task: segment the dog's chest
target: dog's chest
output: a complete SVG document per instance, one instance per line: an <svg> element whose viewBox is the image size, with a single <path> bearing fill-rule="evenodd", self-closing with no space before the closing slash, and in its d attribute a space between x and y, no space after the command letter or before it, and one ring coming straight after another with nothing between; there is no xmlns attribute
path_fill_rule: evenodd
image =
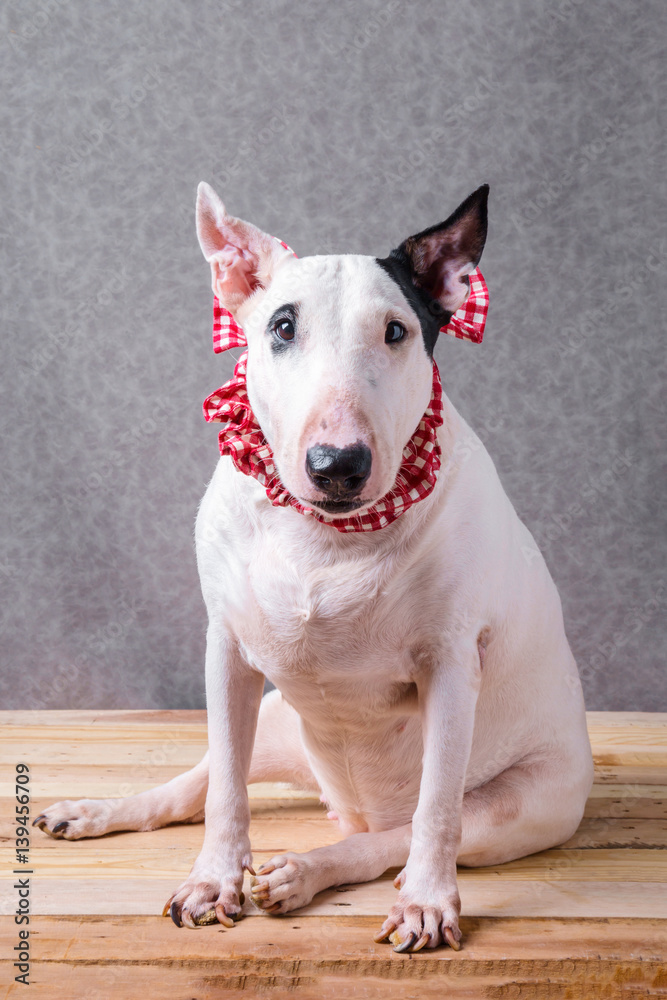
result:
<svg viewBox="0 0 667 1000"><path fill-rule="evenodd" d="M260 669L279 686L291 678L307 677L320 683L352 682L362 678L365 684L375 676L388 686L412 681L412 646L420 632L420 619L409 596L416 586L411 572L378 565L373 559L333 559L327 566L306 553L302 559L298 552L283 553L273 550L260 552L249 566L249 582L253 600L253 612L241 625L240 634L247 651Z"/></svg>

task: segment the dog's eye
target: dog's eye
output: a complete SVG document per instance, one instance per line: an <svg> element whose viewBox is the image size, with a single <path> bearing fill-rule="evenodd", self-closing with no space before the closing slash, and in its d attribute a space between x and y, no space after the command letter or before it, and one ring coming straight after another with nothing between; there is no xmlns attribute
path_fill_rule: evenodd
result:
<svg viewBox="0 0 667 1000"><path fill-rule="evenodd" d="M406 330L401 324L395 321L391 321L388 325L385 332L385 342L388 344L395 344L402 340L406 335Z"/></svg>
<svg viewBox="0 0 667 1000"><path fill-rule="evenodd" d="M295 334L294 325L291 319L287 318L282 318L273 325L273 331L282 341L293 341Z"/></svg>

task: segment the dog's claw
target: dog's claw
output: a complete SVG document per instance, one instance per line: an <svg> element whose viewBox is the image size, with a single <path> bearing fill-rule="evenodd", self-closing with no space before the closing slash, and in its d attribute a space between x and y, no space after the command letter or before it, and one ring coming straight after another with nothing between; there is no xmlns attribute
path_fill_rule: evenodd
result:
<svg viewBox="0 0 667 1000"><path fill-rule="evenodd" d="M445 927L443 934L445 940L453 950L458 951L461 949L461 945L459 941L455 938L454 934L451 928Z"/></svg>
<svg viewBox="0 0 667 1000"><path fill-rule="evenodd" d="M170 914L172 921L176 924L177 928L182 926L180 913L178 906L176 902L172 902L170 906Z"/></svg>
<svg viewBox="0 0 667 1000"><path fill-rule="evenodd" d="M170 915L170 909L172 902L173 897L170 897L165 904L162 911L162 917L166 917L166 916Z"/></svg>
<svg viewBox="0 0 667 1000"><path fill-rule="evenodd" d="M67 820L63 820L56 824L51 832L55 834L62 830L66 830L69 824Z"/></svg>
<svg viewBox="0 0 667 1000"><path fill-rule="evenodd" d="M397 943L393 950L397 953L409 952L413 945L417 940L417 936L415 932L410 932L407 938L404 941Z"/></svg>
<svg viewBox="0 0 667 1000"><path fill-rule="evenodd" d="M396 930L397 924L394 922L390 922L386 929L382 929L374 936L373 940L377 943L381 943L387 940L391 934Z"/></svg>
<svg viewBox="0 0 667 1000"><path fill-rule="evenodd" d="M181 920L183 925L191 929L196 929L197 925L190 912L185 908L181 913Z"/></svg>
<svg viewBox="0 0 667 1000"><path fill-rule="evenodd" d="M216 904L215 908L215 912L218 922L224 926L229 928L233 927L234 920L226 913L222 904Z"/></svg>
<svg viewBox="0 0 667 1000"><path fill-rule="evenodd" d="M32 825L34 828L41 821L46 821L46 817L45 814L40 814L33 820Z"/></svg>
<svg viewBox="0 0 667 1000"><path fill-rule="evenodd" d="M244 863L243 867L251 876L255 876L257 874L256 873L254 869L251 865L245 864Z"/></svg>
<svg viewBox="0 0 667 1000"><path fill-rule="evenodd" d="M412 952L415 953L419 951L426 946L430 939L430 933L424 932L416 943L412 946Z"/></svg>

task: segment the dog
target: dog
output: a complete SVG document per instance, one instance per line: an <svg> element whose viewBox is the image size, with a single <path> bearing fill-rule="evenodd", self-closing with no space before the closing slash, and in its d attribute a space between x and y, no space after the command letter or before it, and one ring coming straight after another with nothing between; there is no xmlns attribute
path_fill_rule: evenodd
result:
<svg viewBox="0 0 667 1000"><path fill-rule="evenodd" d="M577 830L592 783L593 767L580 680L564 629L560 598L542 556L505 494L486 448L439 389L433 351L438 333L465 308L486 239L488 186L477 189L446 220L407 239L385 259L350 254L297 258L286 245L228 213L212 188L202 183L197 194L197 231L223 321L249 348L231 402L224 392L216 401L246 431L226 444L197 516L195 551L209 620L205 663L209 751L197 766L160 787L127 798L57 802L34 820L50 836L73 839L205 819L204 843L188 877L164 907L180 927L216 921L229 928L240 915L244 870L251 872L252 900L267 913L282 914L304 906L327 887L373 880L396 866L398 895L375 940L391 940L399 952L461 944L457 866L497 865L564 842ZM344 837L332 846L277 856L255 873L252 867L247 782L285 781L320 793ZM276 686L263 698L265 677Z"/></svg>

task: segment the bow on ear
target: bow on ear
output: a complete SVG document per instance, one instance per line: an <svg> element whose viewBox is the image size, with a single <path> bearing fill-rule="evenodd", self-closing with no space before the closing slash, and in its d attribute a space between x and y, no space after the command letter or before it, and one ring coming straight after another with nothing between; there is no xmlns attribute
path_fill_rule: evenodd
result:
<svg viewBox="0 0 667 1000"><path fill-rule="evenodd" d="M408 238L387 257L377 261L399 285L420 319L427 353L432 356L438 333L443 332L477 342L481 342L488 305L488 292L478 267L487 236L487 205L489 186L485 184L472 193L445 221Z"/></svg>

